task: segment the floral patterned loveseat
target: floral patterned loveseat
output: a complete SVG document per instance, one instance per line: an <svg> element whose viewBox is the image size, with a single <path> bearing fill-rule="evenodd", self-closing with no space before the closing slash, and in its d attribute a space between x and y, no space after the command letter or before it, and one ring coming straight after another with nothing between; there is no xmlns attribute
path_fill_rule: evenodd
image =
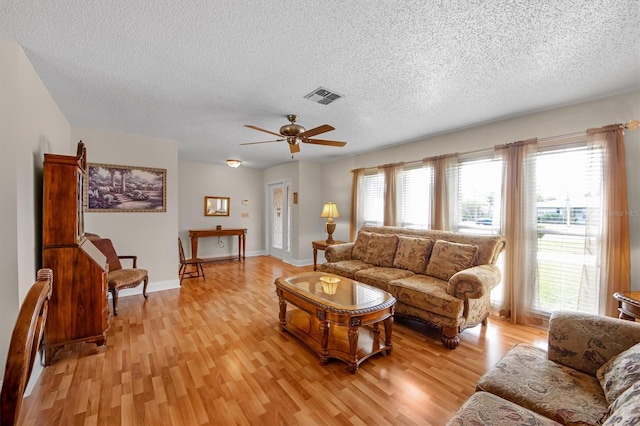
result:
<svg viewBox="0 0 640 426"><path fill-rule="evenodd" d="M491 369L480 378L475 392L447 424L449 426L474 425L606 425L640 425L640 323L601 316L565 311L559 311L552 314L549 325L548 350L524 344L516 345Z"/></svg>
<svg viewBox="0 0 640 426"><path fill-rule="evenodd" d="M456 348L460 341L458 334L466 328L481 324L486 325L486 319L490 312L489 299L491 290L500 282L501 274L495 263L500 253L504 250L506 241L502 236L490 235L475 235L432 230L411 230L399 227L379 226L365 226L360 229L355 242L333 245L325 250L326 263L319 266L323 271L356 280L382 289L392 294L397 300L394 314L421 321L441 330L443 344L450 349Z"/></svg>

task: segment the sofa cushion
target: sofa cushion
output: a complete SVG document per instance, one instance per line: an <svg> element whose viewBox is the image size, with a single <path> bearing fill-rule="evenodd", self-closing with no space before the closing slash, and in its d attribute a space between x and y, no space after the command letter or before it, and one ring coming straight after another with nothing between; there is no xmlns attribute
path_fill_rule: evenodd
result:
<svg viewBox="0 0 640 426"><path fill-rule="evenodd" d="M371 234L370 232L360 231L357 236L356 240L352 249L351 257L352 259L364 261L365 257L367 253L368 242Z"/></svg>
<svg viewBox="0 0 640 426"><path fill-rule="evenodd" d="M441 280L433 277L418 274L410 277L394 280L389 283L387 291L393 295L399 302L437 314L449 318L456 318L461 317L464 310L464 300L456 298L447 293L447 282Z"/></svg>
<svg viewBox="0 0 640 426"><path fill-rule="evenodd" d="M424 273L426 269L426 265L430 255L433 244L433 240L424 238L417 238L398 235L398 244L393 263L393 267L408 270L417 273Z"/></svg>
<svg viewBox="0 0 640 426"><path fill-rule="evenodd" d="M640 342L609 360L605 363L597 370L596 375L604 391L606 397L609 403L613 403L621 394L636 382L640 381Z"/></svg>
<svg viewBox="0 0 640 426"><path fill-rule="evenodd" d="M331 273L352 279L356 279L354 275L357 271L364 269L373 267L375 265L368 264L359 260L345 260L340 262L325 263L320 265L322 271L325 272Z"/></svg>
<svg viewBox="0 0 640 426"><path fill-rule="evenodd" d="M481 425L502 426L534 426L561 425L550 419L546 418L502 398L486 392L476 392L467 400L454 416L445 426Z"/></svg>
<svg viewBox="0 0 640 426"><path fill-rule="evenodd" d="M608 414L608 404L597 378L549 360L545 350L527 344L519 344L513 348L490 370L482 376L477 384L477 389L489 392L564 424L601 424Z"/></svg>
<svg viewBox="0 0 640 426"><path fill-rule="evenodd" d="M448 281L455 273L473 266L477 255L478 247L473 245L455 243L442 240L437 240L434 245L430 259L426 269L426 274L433 277Z"/></svg>
<svg viewBox="0 0 640 426"><path fill-rule="evenodd" d="M414 275L413 272L406 270L394 268L378 267L377 266L357 271L354 275L355 280L368 284L386 291L388 291L388 283L393 280L408 277Z"/></svg>
<svg viewBox="0 0 640 426"><path fill-rule="evenodd" d="M373 233L369 237L367 248L367 252L364 259L364 262L383 267L392 267L398 242L398 236L394 234L388 235Z"/></svg>

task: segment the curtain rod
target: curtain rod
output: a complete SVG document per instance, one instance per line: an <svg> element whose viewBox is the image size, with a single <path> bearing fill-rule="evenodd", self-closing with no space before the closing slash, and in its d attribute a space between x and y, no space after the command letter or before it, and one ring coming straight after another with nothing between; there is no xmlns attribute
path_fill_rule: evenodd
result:
<svg viewBox="0 0 640 426"><path fill-rule="evenodd" d="M549 142L569 138L583 136L587 135L587 131L579 131L581 132L576 132L542 138L538 138L538 142ZM624 124L620 124L621 128L627 130L634 131L640 128L640 121L633 119ZM483 148L464 152L458 154L463 156L476 154L486 152L488 153L494 151L493 147L489 148ZM386 164L386 165L353 169L350 171L353 172L360 170L372 170L387 167L391 164ZM424 162L425 158L420 160L416 160L396 163L394 164L403 164L405 165Z"/></svg>

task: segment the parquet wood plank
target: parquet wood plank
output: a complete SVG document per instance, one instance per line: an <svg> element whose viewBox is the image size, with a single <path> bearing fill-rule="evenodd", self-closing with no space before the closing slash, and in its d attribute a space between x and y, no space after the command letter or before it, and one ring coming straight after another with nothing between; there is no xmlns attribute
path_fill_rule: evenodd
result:
<svg viewBox="0 0 640 426"><path fill-rule="evenodd" d="M390 356L380 354L365 361L355 375L349 373L344 363L333 360L323 366L317 356L293 336L279 329L278 302L273 281L280 276L310 271L311 267L298 268L269 257L254 257L245 260L205 265L207 280L185 279L181 288L150 294L147 301L140 296L120 298L118 317L112 317L106 349L97 350L94 345L82 343L61 349L52 366L45 368L31 395L24 400L22 424L29 425L356 425L443 425L473 391L478 378L516 343L526 342L545 348L547 336L545 331L490 318L488 327L476 327L461 333L461 345L455 350L446 349L439 341L439 334L424 325L396 318L393 333L394 350Z"/></svg>

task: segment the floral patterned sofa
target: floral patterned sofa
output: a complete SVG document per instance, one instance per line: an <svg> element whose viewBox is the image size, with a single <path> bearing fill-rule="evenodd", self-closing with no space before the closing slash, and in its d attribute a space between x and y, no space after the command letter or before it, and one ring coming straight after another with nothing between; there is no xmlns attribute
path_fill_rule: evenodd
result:
<svg viewBox="0 0 640 426"><path fill-rule="evenodd" d="M441 330L443 344L450 349L456 348L460 341L458 334L466 328L481 324L486 325L486 319L490 312L489 301L490 292L500 282L501 273L495 264L499 254L504 250L506 241L502 236L488 235L474 235L432 230L411 230L399 227L379 226L365 226L359 231L355 242L333 245L324 250L327 263L320 265L321 270L359 281L388 291L397 299L395 314L421 321Z"/></svg>
<svg viewBox="0 0 640 426"><path fill-rule="evenodd" d="M552 313L549 325L548 350L524 344L516 345L490 370L482 376L477 384L476 391L446 425L471 425L635 425L640 424L640 323L601 316L565 311Z"/></svg>

